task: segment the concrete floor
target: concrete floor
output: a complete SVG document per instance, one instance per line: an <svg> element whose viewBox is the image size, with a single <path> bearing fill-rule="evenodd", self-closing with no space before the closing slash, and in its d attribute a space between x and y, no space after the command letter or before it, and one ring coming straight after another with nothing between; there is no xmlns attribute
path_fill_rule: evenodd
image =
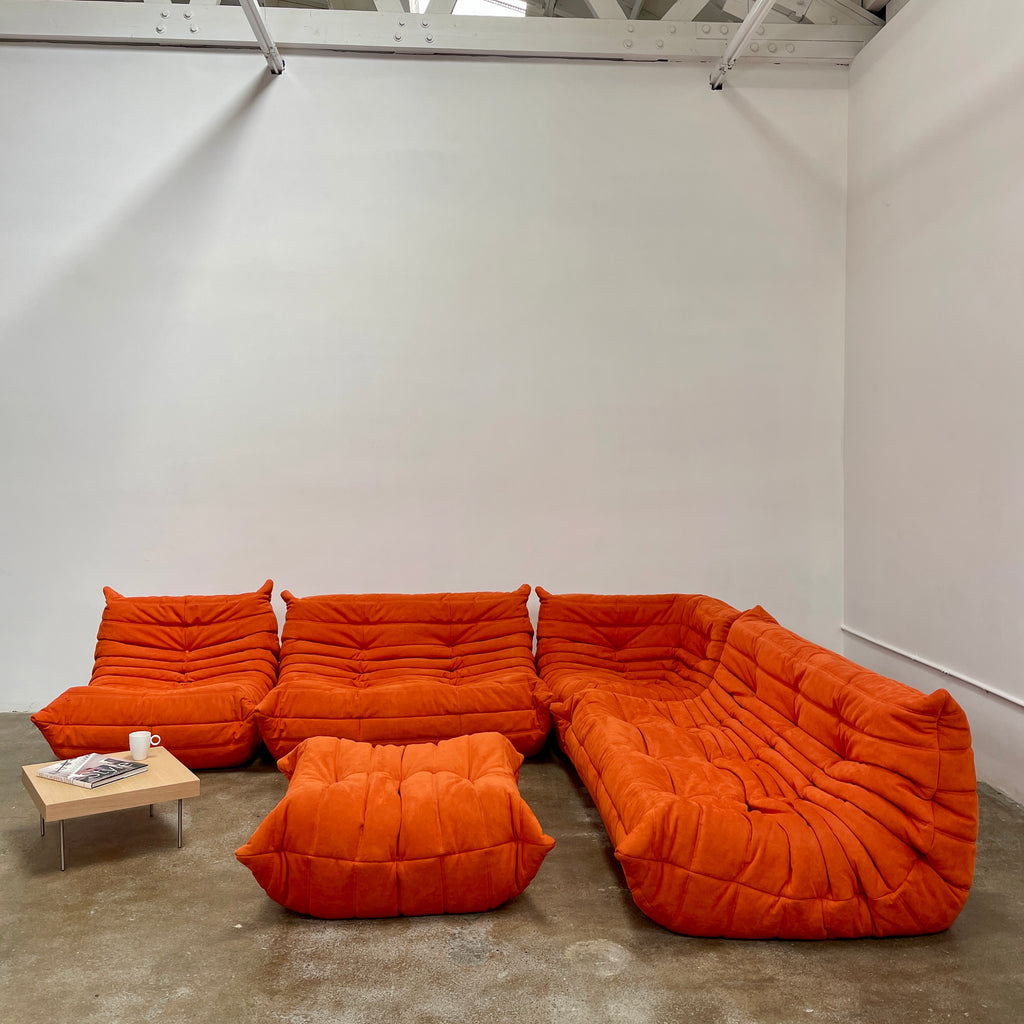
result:
<svg viewBox="0 0 1024 1024"><path fill-rule="evenodd" d="M184 848L177 850L175 804L158 805L153 819L144 808L71 821L67 826L68 870L59 872L56 828L40 838L36 809L21 786L19 765L48 759L51 753L25 714L1 714L0 719L0 797L4 811L0 843L0 1023L5 1024L134 1024L138 1022L341 1024L458 1022L696 1024L890 1024L973 1020L993 1024L1024 1022L1024 986L1020 947L1024 938L1024 810L987 788L981 790L981 835L974 889L964 912L948 932L923 938L802 943L692 939L665 931L635 910L592 802L568 763L553 753L529 760L521 772L521 791L557 844L524 896L496 911L480 915L328 922L298 916L272 903L232 854L285 792L285 780L271 764L257 761L245 769L202 772L202 795L185 803Z"/></svg>

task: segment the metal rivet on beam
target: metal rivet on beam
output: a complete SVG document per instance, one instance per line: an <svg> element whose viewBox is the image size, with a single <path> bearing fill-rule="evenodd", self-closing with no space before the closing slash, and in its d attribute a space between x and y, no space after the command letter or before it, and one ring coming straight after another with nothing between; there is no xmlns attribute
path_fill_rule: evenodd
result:
<svg viewBox="0 0 1024 1024"><path fill-rule="evenodd" d="M402 37L401 33L397 32L394 35L394 39L399 42L402 38Z"/></svg>
<svg viewBox="0 0 1024 1024"><path fill-rule="evenodd" d="M729 29L728 25L723 24L720 28L721 34L726 35L729 33Z"/></svg>
<svg viewBox="0 0 1024 1024"><path fill-rule="evenodd" d="M777 51L777 45L773 42L768 44L768 48L769 52L774 53Z"/></svg>
<svg viewBox="0 0 1024 1024"><path fill-rule="evenodd" d="M791 54L795 52L795 45L791 43L786 43L786 51Z"/></svg>
<svg viewBox="0 0 1024 1024"><path fill-rule="evenodd" d="M754 41L750 47L751 52L755 53L759 52L760 47L758 43Z"/></svg>
<svg viewBox="0 0 1024 1024"><path fill-rule="evenodd" d="M186 20L191 19L192 15L192 13L189 9L184 12L184 17Z"/></svg>
<svg viewBox="0 0 1024 1024"><path fill-rule="evenodd" d="M194 24L192 24L189 29L191 33L196 34L194 33L198 33L199 29L198 25Z"/></svg>
<svg viewBox="0 0 1024 1024"><path fill-rule="evenodd" d="M632 47L633 43L633 41L628 39L624 41L624 45L627 49L628 48Z"/></svg>
<svg viewBox="0 0 1024 1024"><path fill-rule="evenodd" d="M157 24L156 28L156 32L161 34L165 31L165 27L161 24Z"/></svg>
<svg viewBox="0 0 1024 1024"><path fill-rule="evenodd" d="M659 48L663 48L664 46L664 41L660 39L659 38L656 42L656 46Z"/></svg>

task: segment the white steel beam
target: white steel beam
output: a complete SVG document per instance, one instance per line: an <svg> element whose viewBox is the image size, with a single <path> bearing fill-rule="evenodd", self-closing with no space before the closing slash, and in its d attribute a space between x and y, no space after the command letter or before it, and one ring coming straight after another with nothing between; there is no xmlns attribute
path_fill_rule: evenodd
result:
<svg viewBox="0 0 1024 1024"><path fill-rule="evenodd" d="M707 4L708 0L676 0L675 4L664 14L661 20L668 21L693 21L700 12Z"/></svg>
<svg viewBox="0 0 1024 1024"><path fill-rule="evenodd" d="M724 41L735 35L736 25L721 25L712 33L707 23L650 20L432 15L413 17L404 12L354 11L273 8L274 37L278 47L290 51L335 51L525 57L718 62ZM127 3L116 0L0 0L0 40L233 48L253 48L253 37L240 10L233 6ZM765 33L758 35L758 50L743 57L751 62L848 64L879 29L871 25L787 25L764 25Z"/></svg>
<svg viewBox="0 0 1024 1024"><path fill-rule="evenodd" d="M875 25L879 27L885 24L883 20L861 6L858 0L814 0L812 7L823 6L828 7L840 23Z"/></svg>
<svg viewBox="0 0 1024 1024"><path fill-rule="evenodd" d="M626 16L616 0L585 0L587 6L591 11L595 18L607 20L626 20Z"/></svg>
<svg viewBox="0 0 1024 1024"><path fill-rule="evenodd" d="M778 0L774 10L767 16L766 23L781 23L786 21L819 24L848 24L882 27L884 21L863 8L854 0ZM707 16L710 24L717 25L730 20L720 15L728 15L741 22L749 12L754 0L676 0L675 4L662 0L652 0L647 5L648 10L663 10L662 20L688 21L699 20L706 7L712 7Z"/></svg>

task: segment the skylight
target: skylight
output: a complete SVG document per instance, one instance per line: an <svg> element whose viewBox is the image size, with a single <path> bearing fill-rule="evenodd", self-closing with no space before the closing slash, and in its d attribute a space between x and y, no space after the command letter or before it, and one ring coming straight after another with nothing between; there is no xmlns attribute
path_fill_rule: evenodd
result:
<svg viewBox="0 0 1024 1024"><path fill-rule="evenodd" d="M512 17L525 17L527 8L526 0L457 0L452 13L456 15L474 15Z"/></svg>

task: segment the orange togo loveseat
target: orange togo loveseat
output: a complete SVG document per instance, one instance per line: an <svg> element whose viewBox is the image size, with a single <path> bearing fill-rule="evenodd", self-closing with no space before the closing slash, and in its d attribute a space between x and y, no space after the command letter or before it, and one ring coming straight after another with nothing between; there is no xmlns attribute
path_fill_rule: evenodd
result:
<svg viewBox="0 0 1024 1024"><path fill-rule="evenodd" d="M381 744L434 743L460 735L488 732L501 733L525 756L539 752L551 726L547 706L535 695L538 682L533 652L533 627L526 607L531 588L525 585L514 591L422 594L343 594L297 597L288 591L281 593L286 603L278 685L263 698L256 711L259 730L271 754L279 760L305 739L321 736Z"/></svg>
<svg viewBox="0 0 1024 1024"><path fill-rule="evenodd" d="M56 755L63 759L87 753L126 750L131 729L150 729L161 736L162 743L188 768L215 768L241 765L252 758L260 742L255 717L256 704L271 690L277 678L278 624L271 602L272 580L255 592L231 595L128 597L104 587L106 603L98 632L93 671L88 685L72 687L31 717Z"/></svg>
<svg viewBox="0 0 1024 1024"><path fill-rule="evenodd" d="M969 727L963 711L943 689L928 696L857 665L786 630L760 607L741 613L712 598L681 595L643 596L553 595L539 588L538 653L542 695L549 701L560 742L595 800L636 903L651 918L674 931L699 936L802 939L923 934L948 928L964 905L972 881L978 822L976 785Z"/></svg>

